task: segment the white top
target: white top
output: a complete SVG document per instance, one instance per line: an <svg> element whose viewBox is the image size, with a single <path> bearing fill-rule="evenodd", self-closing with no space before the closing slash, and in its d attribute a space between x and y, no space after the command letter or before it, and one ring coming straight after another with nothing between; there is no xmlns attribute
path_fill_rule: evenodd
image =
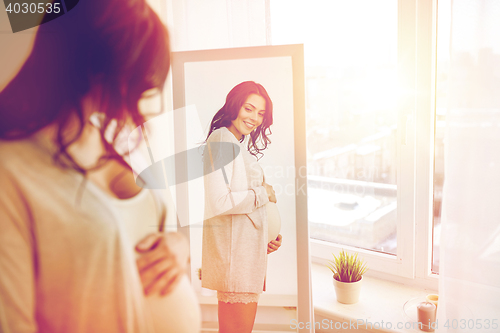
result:
<svg viewBox="0 0 500 333"><path fill-rule="evenodd" d="M199 332L201 327L201 319L200 310L197 297L186 275L185 274L182 280L177 287L166 296L152 295L145 296L146 315L151 316L147 320L153 323L154 332L159 333L190 333ZM123 200L114 198L109 198L112 205L117 208L122 219L123 224L126 226L126 231L133 244L137 244L142 239L149 234L157 232L159 228L159 217L161 210L157 205L161 203L154 199L152 191L143 189L141 192L132 198ZM137 258L141 255L136 253Z"/></svg>
<svg viewBox="0 0 500 333"><path fill-rule="evenodd" d="M5 333L12 332L70 332L74 333L93 332L152 332L147 323L142 288L135 262L134 244L127 232L119 213L108 201L110 197L89 181L83 182L83 176L74 170L54 165L52 156L55 147L31 139L10 142L0 141L0 280L0 331Z"/></svg>

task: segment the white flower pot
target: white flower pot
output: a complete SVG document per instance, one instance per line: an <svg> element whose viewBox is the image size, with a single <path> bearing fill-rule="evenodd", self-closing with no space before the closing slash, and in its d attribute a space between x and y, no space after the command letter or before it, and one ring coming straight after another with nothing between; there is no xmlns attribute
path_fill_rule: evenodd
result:
<svg viewBox="0 0 500 333"><path fill-rule="evenodd" d="M348 282L340 282L334 279L333 278L333 283L336 291L337 301L344 304L353 304L358 302L363 276L359 281L347 283Z"/></svg>

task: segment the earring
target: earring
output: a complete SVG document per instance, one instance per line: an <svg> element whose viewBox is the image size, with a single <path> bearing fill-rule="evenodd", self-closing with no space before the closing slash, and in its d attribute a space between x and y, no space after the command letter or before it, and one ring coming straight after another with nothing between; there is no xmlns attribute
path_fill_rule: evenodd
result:
<svg viewBox="0 0 500 333"><path fill-rule="evenodd" d="M91 114L89 118L89 122L95 127L98 129L101 129L105 119L105 114L101 112L95 112Z"/></svg>

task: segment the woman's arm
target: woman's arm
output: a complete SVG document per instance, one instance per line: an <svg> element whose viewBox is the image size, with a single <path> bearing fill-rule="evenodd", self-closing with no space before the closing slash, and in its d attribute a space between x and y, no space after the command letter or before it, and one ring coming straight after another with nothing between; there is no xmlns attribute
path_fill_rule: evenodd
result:
<svg viewBox="0 0 500 333"><path fill-rule="evenodd" d="M5 333L16 332L37 332L37 325L34 317L35 299L34 285L35 265L32 235L29 225L30 217L21 195L12 180L4 170L0 168L0 182L2 186L0 192L0 317L0 331Z"/></svg>
<svg viewBox="0 0 500 333"><path fill-rule="evenodd" d="M234 177L246 177L246 174L234 174L234 160L238 157L236 144L232 142L231 133L220 130L212 134L207 142L204 154L204 173L206 204L207 202L205 219L218 215L241 214L247 214L252 212L257 208L262 206L268 202L273 188L267 184L267 189L263 185L240 191L232 191L229 185Z"/></svg>

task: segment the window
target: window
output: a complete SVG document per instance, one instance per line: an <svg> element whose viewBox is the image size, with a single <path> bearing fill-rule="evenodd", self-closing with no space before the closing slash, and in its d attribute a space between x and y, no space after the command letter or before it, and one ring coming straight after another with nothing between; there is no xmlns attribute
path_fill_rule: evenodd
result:
<svg viewBox="0 0 500 333"><path fill-rule="evenodd" d="M343 1L316 0L305 2L292 2L284 0L270 0L271 16L271 38L273 44L303 43L305 47L306 101L308 170L308 210L312 255L322 263L341 248L362 252L371 269L405 277L431 281L433 187L436 193L440 186L432 186L434 155L433 51L435 12L433 4L398 0L373 1L369 0ZM436 154L440 144L436 132ZM436 155L436 166L443 160ZM439 222L435 220L437 234Z"/></svg>
<svg viewBox="0 0 500 333"><path fill-rule="evenodd" d="M335 3L324 1L308 2L301 14L304 18L303 25L297 27L305 33L306 53L306 92L307 96L308 188L309 221L311 238L359 247L396 255L397 242L396 231L397 199L397 153L396 149L397 121L397 0L383 2L365 1L346 1ZM272 17L272 39L279 41L290 36L290 31L279 21L290 19L288 14L283 17ZM371 15L376 10L380 15Z"/></svg>

